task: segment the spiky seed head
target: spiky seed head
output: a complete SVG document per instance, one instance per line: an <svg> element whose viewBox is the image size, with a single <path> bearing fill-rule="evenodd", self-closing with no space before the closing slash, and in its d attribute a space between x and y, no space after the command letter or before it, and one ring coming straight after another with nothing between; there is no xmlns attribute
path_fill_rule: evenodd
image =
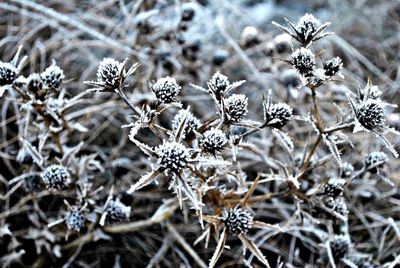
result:
<svg viewBox="0 0 400 268"><path fill-rule="evenodd" d="M36 94L41 92L43 88L43 82L41 77L40 74L36 73L33 73L29 75L27 79L27 90L31 92Z"/></svg>
<svg viewBox="0 0 400 268"><path fill-rule="evenodd" d="M52 66L47 67L44 72L41 73L41 78L45 87L48 89L54 90L58 90L62 82L62 81L65 77L63 71L59 66L55 65L50 65Z"/></svg>
<svg viewBox="0 0 400 268"><path fill-rule="evenodd" d="M67 169L67 168L61 165L55 164L53 164L45 169L40 175L43 182L44 182L48 189L53 190L62 190L67 188L67 187L71 182L70 174Z"/></svg>
<svg viewBox="0 0 400 268"><path fill-rule="evenodd" d="M280 54L283 53L290 52L291 50L291 42L292 38L289 34L285 33L278 35L274 38L273 44L275 48L275 51Z"/></svg>
<svg viewBox="0 0 400 268"><path fill-rule="evenodd" d="M175 142L165 142L156 148L156 153L158 157L157 162L163 171L178 173L187 166L187 160L190 156L189 151L185 146L179 143Z"/></svg>
<svg viewBox="0 0 400 268"><path fill-rule="evenodd" d="M370 99L372 98L368 99L364 102L360 103L356 109L356 115L357 119L359 122L365 129L370 130L377 128L382 127L385 125L385 117L384 106L381 100L379 99Z"/></svg>
<svg viewBox="0 0 400 268"><path fill-rule="evenodd" d="M331 178L323 185L321 194L326 195L332 197L337 197L342 194L344 190L344 186L346 182L346 180L339 178Z"/></svg>
<svg viewBox="0 0 400 268"><path fill-rule="evenodd" d="M296 88L301 85L302 81L301 82L301 78L298 72L292 69L288 69L283 72L281 76L281 80L286 87L289 88Z"/></svg>
<svg viewBox="0 0 400 268"><path fill-rule="evenodd" d="M236 235L245 234L248 232L251 227L253 223L253 218L248 210L240 208L241 207L236 207L228 210L224 210L222 217L222 221L230 234Z"/></svg>
<svg viewBox="0 0 400 268"><path fill-rule="evenodd" d="M17 69L12 64L8 62L4 62L0 61L0 86L9 85L13 83L17 77Z"/></svg>
<svg viewBox="0 0 400 268"><path fill-rule="evenodd" d="M188 112L184 128L184 136L185 136L191 133L195 130L200 126L200 121L190 112ZM174 130L174 131L179 127L180 123L183 119L187 112L186 110L180 110L175 116L172 121L172 130Z"/></svg>
<svg viewBox="0 0 400 268"><path fill-rule="evenodd" d="M85 219L83 213L78 210L74 209L75 210L70 211L67 216L66 221L67 228L70 230L78 231L78 232L84 227Z"/></svg>
<svg viewBox="0 0 400 268"><path fill-rule="evenodd" d="M208 85L211 91L217 96L222 96L230 85L230 81L229 81L228 77L222 74L218 71L212 77L208 83Z"/></svg>
<svg viewBox="0 0 400 268"><path fill-rule="evenodd" d="M315 18L312 14L307 13L300 18L298 23L296 26L296 30L297 30L299 34L299 38L305 42L303 43L307 43L311 41L316 33L316 32L320 25L321 24L319 20Z"/></svg>
<svg viewBox="0 0 400 268"><path fill-rule="evenodd" d="M207 130L209 131L204 132L202 140L202 146L208 151L212 153L214 153L218 151L220 151L224 148L228 141L228 140L225 134L222 130L211 128L213 129Z"/></svg>
<svg viewBox="0 0 400 268"><path fill-rule="evenodd" d="M260 34L257 28L256 28L252 26L248 26L244 28L241 34L240 41L241 45L247 48L251 47L260 43Z"/></svg>
<svg viewBox="0 0 400 268"><path fill-rule="evenodd" d="M278 103L276 104L271 104L265 112L265 118L267 123L268 121L268 125L275 128L280 128L287 124L291 119L292 118L293 110L288 104L284 103Z"/></svg>
<svg viewBox="0 0 400 268"><path fill-rule="evenodd" d="M107 221L111 223L122 222L129 220L131 212L131 207L125 205L117 199L116 200L112 200L107 204L106 208L107 218L106 216Z"/></svg>
<svg viewBox="0 0 400 268"><path fill-rule="evenodd" d="M155 94L158 100L163 103L170 103L175 102L176 98L177 97L179 93L181 88L177 83L175 79L167 76L168 77L161 78L151 85L151 89Z"/></svg>
<svg viewBox="0 0 400 268"><path fill-rule="evenodd" d="M235 122L239 121L244 117L245 117L248 111L247 107L248 105L248 99L245 95L241 94L233 94L225 100L225 107L228 120Z"/></svg>
<svg viewBox="0 0 400 268"><path fill-rule="evenodd" d="M312 50L302 47L293 52L291 56L291 62L293 66L300 74L304 75L308 75L314 70L316 62L315 57L315 55L310 51Z"/></svg>
<svg viewBox="0 0 400 268"><path fill-rule="evenodd" d="M325 206L331 209L337 213L345 217L347 217L349 213L346 202L345 201L343 198L334 198L330 197L325 200Z"/></svg>
<svg viewBox="0 0 400 268"><path fill-rule="evenodd" d="M377 151L371 153L365 157L365 165L366 169L372 172L376 172L377 170L378 169L383 167L385 163L389 160L388 156L383 152L379 152Z"/></svg>
<svg viewBox="0 0 400 268"><path fill-rule="evenodd" d="M43 190L43 183L42 185L41 177L38 175L32 175L25 178L25 186L28 191L33 192L39 192Z"/></svg>
<svg viewBox="0 0 400 268"><path fill-rule="evenodd" d="M343 178L347 178L351 176L354 171L354 168L352 164L347 162L345 162L341 165L340 170L340 177Z"/></svg>
<svg viewBox="0 0 400 268"><path fill-rule="evenodd" d="M103 60L101 61L97 70L97 81L104 84L108 87L115 89L119 88L120 86L121 76L120 78L121 72L122 64L114 59L112 58L103 58Z"/></svg>
<svg viewBox="0 0 400 268"><path fill-rule="evenodd" d="M325 71L325 75L329 76L333 76L335 75L342 69L343 65L342 59L338 57L334 57L336 58L333 58L324 62L323 68Z"/></svg>
<svg viewBox="0 0 400 268"><path fill-rule="evenodd" d="M337 235L334 239L329 242L330 249L334 260L335 262L336 263L346 256L349 251L350 247L350 243L349 239L341 235ZM325 263L329 263L329 259L327 251L326 250L322 252L321 258Z"/></svg>

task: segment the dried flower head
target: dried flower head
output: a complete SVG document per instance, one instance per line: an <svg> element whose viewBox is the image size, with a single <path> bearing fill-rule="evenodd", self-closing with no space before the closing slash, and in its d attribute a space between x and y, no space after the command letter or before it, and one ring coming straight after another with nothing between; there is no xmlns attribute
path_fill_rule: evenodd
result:
<svg viewBox="0 0 400 268"><path fill-rule="evenodd" d="M298 22L296 26L297 31L299 34L299 38L301 38L304 42L305 43L309 43L315 35L320 25L321 24L319 20L315 18L312 14L307 13L301 17Z"/></svg>
<svg viewBox="0 0 400 268"><path fill-rule="evenodd" d="M242 94L233 94L225 100L225 111L227 116L227 120L235 122L239 121L245 117L248 111L247 108L248 104L248 100L246 96Z"/></svg>
<svg viewBox="0 0 400 268"><path fill-rule="evenodd" d="M239 207L235 207L228 210L224 210L222 217L222 221L230 234L236 235L245 234L248 232L251 227L253 223L253 218L248 210L243 209Z"/></svg>
<svg viewBox="0 0 400 268"><path fill-rule="evenodd" d="M293 66L300 74L304 75L308 75L314 70L316 62L315 57L315 56L311 51L310 49L305 48L301 47L303 48L298 49L292 53L291 58L291 62Z"/></svg>
<svg viewBox="0 0 400 268"><path fill-rule="evenodd" d="M251 47L260 43L261 39L260 38L260 34L256 27L250 26L248 26L244 28L241 34L240 41L241 45L247 48Z"/></svg>
<svg viewBox="0 0 400 268"><path fill-rule="evenodd" d="M341 58L337 57L333 58L324 62L323 68L325 71L325 75L330 77L335 75L342 69L343 65Z"/></svg>
<svg viewBox="0 0 400 268"><path fill-rule="evenodd" d="M346 256L349 251L350 247L350 242L348 238L344 236L341 235L337 235L333 240L329 241L329 244L330 250L332 254L333 259L336 263ZM321 254L321 258L324 262L325 263L329 263L329 259L327 251L325 251Z"/></svg>
<svg viewBox="0 0 400 268"><path fill-rule="evenodd" d="M228 140L225 134L222 130L216 129L213 128L205 132L204 131L203 137L201 142L203 147L209 152L214 153L215 153L222 150L225 146L227 144Z"/></svg>
<svg viewBox="0 0 400 268"><path fill-rule="evenodd" d="M84 214L80 211L76 209L73 209L73 210L69 212L66 218L66 224L69 230L79 231L83 228L85 223L85 219Z"/></svg>
<svg viewBox="0 0 400 268"><path fill-rule="evenodd" d="M41 78L45 87L48 89L54 90L58 90L62 82L62 81L65 77L63 71L59 66L55 65L50 65L52 66L47 67L44 72L41 73Z"/></svg>
<svg viewBox="0 0 400 268"><path fill-rule="evenodd" d="M268 126L276 128L280 128L287 124L291 119L292 117L293 111L291 107L288 104L284 103L278 103L276 104L270 104L269 107L266 107L264 112L265 116L265 120Z"/></svg>
<svg viewBox="0 0 400 268"><path fill-rule="evenodd" d="M217 96L221 96L226 92L230 85L230 81L229 81L228 77L222 74L218 71L212 77L208 83L208 86L210 90L211 91Z"/></svg>
<svg viewBox="0 0 400 268"><path fill-rule="evenodd" d="M321 193L322 195L326 195L332 197L337 197L342 194L344 190L344 186L346 182L346 180L339 178L331 178L323 185Z"/></svg>
<svg viewBox="0 0 400 268"><path fill-rule="evenodd" d="M302 82L301 79L301 77L298 72L292 69L288 69L283 72L281 76L281 80L286 87L289 88L296 88L300 86Z"/></svg>
<svg viewBox="0 0 400 268"><path fill-rule="evenodd" d="M280 54L282 53L286 53L291 51L291 45L292 37L289 35L285 33L276 36L273 41L273 44L276 52Z"/></svg>
<svg viewBox="0 0 400 268"><path fill-rule="evenodd" d="M184 3L186 4L182 5L181 20L184 21L191 21L194 17L196 13L197 7L198 6L193 3Z"/></svg>
<svg viewBox="0 0 400 268"><path fill-rule="evenodd" d="M43 87L43 82L39 73L33 73L28 76L26 81L27 83L27 90L35 94L37 94L41 95L41 94Z"/></svg>
<svg viewBox="0 0 400 268"><path fill-rule="evenodd" d="M365 129L370 130L383 127L385 124L385 118L384 105L380 99L369 99L364 102L361 102L356 108L356 117L358 121Z"/></svg>
<svg viewBox="0 0 400 268"><path fill-rule="evenodd" d="M13 83L17 77L17 70L15 66L8 62L4 62L0 61L0 86L9 85Z"/></svg>
<svg viewBox="0 0 400 268"><path fill-rule="evenodd" d="M55 164L53 164L45 169L40 175L43 182L44 182L48 189L53 190L62 190L67 188L67 187L71 182L70 174L67 169L67 168L61 165Z"/></svg>
<svg viewBox="0 0 400 268"><path fill-rule="evenodd" d="M370 171L372 172L376 172L378 169L383 167L385 163L389 160L388 156L383 152L379 152L377 151L371 153L365 157L365 168Z"/></svg>
<svg viewBox="0 0 400 268"><path fill-rule="evenodd" d="M167 142L163 141L165 142L156 148L155 151L158 157L157 162L162 170L169 172L179 173L183 168L187 167L187 161L190 155L189 150L183 145L179 143L173 142Z"/></svg>
<svg viewBox="0 0 400 268"><path fill-rule="evenodd" d="M172 121L172 130L175 131L177 130L181 122L187 113L186 121L185 123L183 136L185 136L191 133L195 130L200 126L200 122L192 113L185 110L179 110L177 114L175 116Z"/></svg>
<svg viewBox="0 0 400 268"><path fill-rule="evenodd" d="M25 186L28 191L33 192L39 192L43 190L43 186L41 178L39 175L33 174L34 175L27 176L25 179Z"/></svg>
<svg viewBox="0 0 400 268"><path fill-rule="evenodd" d="M158 100L163 103L171 103L176 101L176 98L179 93L181 89L181 88L177 83L175 79L176 78L166 77L158 79L155 83L151 84L150 86L152 90L155 94Z"/></svg>
<svg viewBox="0 0 400 268"><path fill-rule="evenodd" d="M123 64L119 62L112 58L104 58L99 65L99 66L97 70L97 81L104 84L109 87L112 88L118 88L122 85L120 84L121 80L121 68L123 68Z"/></svg>
<svg viewBox="0 0 400 268"><path fill-rule="evenodd" d="M105 211L106 213L106 217L107 221L111 223L122 222L129 220L131 212L131 207L127 206L117 199L113 200L110 200L106 207Z"/></svg>

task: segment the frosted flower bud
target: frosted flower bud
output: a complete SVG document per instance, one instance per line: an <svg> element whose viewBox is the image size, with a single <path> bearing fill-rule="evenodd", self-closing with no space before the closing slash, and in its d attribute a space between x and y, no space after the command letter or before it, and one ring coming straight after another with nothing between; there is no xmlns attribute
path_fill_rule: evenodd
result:
<svg viewBox="0 0 400 268"><path fill-rule="evenodd" d="M43 185L41 179L42 178L38 175L32 175L25 178L25 186L28 191L33 192L40 192L42 189L43 191Z"/></svg>
<svg viewBox="0 0 400 268"><path fill-rule="evenodd" d="M104 58L100 63L98 68L97 71L97 81L101 83L103 83L107 86L112 88L115 89L120 87L121 63L112 58Z"/></svg>
<svg viewBox="0 0 400 268"><path fill-rule="evenodd" d="M17 77L17 70L11 63L5 62L0 61L0 86L9 85L13 83Z"/></svg>
<svg viewBox="0 0 400 268"><path fill-rule="evenodd" d="M183 145L179 143L173 142L165 142L156 148L156 153L158 157L157 162L163 171L170 171L178 174L181 170L187 166L187 160L189 156L189 150Z"/></svg>
<svg viewBox="0 0 400 268"><path fill-rule="evenodd" d="M123 222L129 220L131 212L131 207L129 206L124 205L123 203L118 200L111 200L107 205L105 210L106 210L107 217L106 218L108 222L114 223L119 222Z"/></svg>
<svg viewBox="0 0 400 268"><path fill-rule="evenodd" d="M388 156L383 152L373 152L371 153L365 157L365 165L366 169L372 172L376 172L377 170L378 169L383 167L385 163L389 160Z"/></svg>
<svg viewBox="0 0 400 268"><path fill-rule="evenodd" d="M253 223L253 218L248 210L243 209L239 207L235 207L228 210L224 210L222 217L222 221L227 229L229 233L235 235L246 234L251 227Z"/></svg>
<svg viewBox="0 0 400 268"><path fill-rule="evenodd" d="M275 128L280 128L287 124L290 120L291 120L293 111L291 107L288 104L284 103L276 103L278 104L273 104L265 111L266 115L265 113L266 122L268 122L268 125Z"/></svg>
<svg viewBox="0 0 400 268"><path fill-rule="evenodd" d="M322 190L321 194L326 195L332 197L337 197L342 194L344 190L344 186L346 182L344 179L338 178L330 178L324 185L322 188Z"/></svg>
<svg viewBox="0 0 400 268"><path fill-rule="evenodd" d="M308 14L306 14L300 18L298 24L296 25L296 29L299 34L299 38L305 42L303 43L307 43L311 41L315 35L320 25L321 24L319 20L315 18L312 14L311 14L306 13Z"/></svg>
<svg viewBox="0 0 400 268"><path fill-rule="evenodd" d="M301 78L299 74L299 73L292 69L288 69L283 72L280 78L284 85L288 88L296 88L301 85Z"/></svg>
<svg viewBox="0 0 400 268"><path fill-rule="evenodd" d="M151 89L155 94L158 100L163 103L170 103L175 102L176 98L179 93L181 88L177 83L175 79L167 76L168 77L161 78L151 85Z"/></svg>
<svg viewBox="0 0 400 268"><path fill-rule="evenodd" d="M41 77L44 85L46 88L54 90L58 90L62 82L62 81L65 77L63 71L60 67L56 65L52 65L52 66L47 67L44 72L41 73Z"/></svg>
<svg viewBox="0 0 400 268"><path fill-rule="evenodd" d="M201 141L204 148L208 151L212 153L214 153L223 149L226 144L227 144L228 140L224 132L218 129L213 128L205 132L204 132L203 136L202 141Z"/></svg>
<svg viewBox="0 0 400 268"><path fill-rule="evenodd" d="M248 100L246 96L242 94L233 94L233 95L226 99L225 100L225 105L226 113L228 117L228 120L236 122L241 120L244 116L245 117L248 111L247 108L248 104Z"/></svg>
<svg viewBox="0 0 400 268"><path fill-rule="evenodd" d="M274 43L275 49L277 53L281 53L290 52L291 50L291 41L292 37L289 34L285 33L283 34L277 35L274 39Z"/></svg>
<svg viewBox="0 0 400 268"><path fill-rule="evenodd" d="M291 58L291 62L293 66L299 73L303 75L307 75L311 73L315 67L316 62L315 57L315 55L309 49L305 48L301 47L303 48L298 49L292 53Z"/></svg>
<svg viewBox="0 0 400 268"><path fill-rule="evenodd" d="M333 76L335 75L342 69L343 65L341 58L337 57L334 58L326 61L324 62L323 68L325 71L325 75L329 76Z"/></svg>
<svg viewBox="0 0 400 268"><path fill-rule="evenodd" d="M377 99L369 99L364 102L359 104L357 108L356 109L356 115L357 119L362 126L367 129L370 130L374 129L378 127L383 127L385 123L384 105L382 104L381 100Z"/></svg>
<svg viewBox="0 0 400 268"><path fill-rule="evenodd" d="M354 171L354 169L353 165L347 162L346 162L344 163L343 163L340 169L340 177L343 178L347 178L351 176Z"/></svg>
<svg viewBox="0 0 400 268"><path fill-rule="evenodd" d="M342 236L337 235L333 240L329 242L330 249L334 260L335 262L336 263L346 256L349 251L350 247L350 243L348 239L343 236ZM329 263L329 259L328 255L326 251L324 251L321 256L321 258L325 263Z"/></svg>
<svg viewBox="0 0 400 268"><path fill-rule="evenodd" d="M214 92L217 97L222 96L228 88L230 86L230 82L227 76L224 75L219 72L216 72L208 83L209 88Z"/></svg>
<svg viewBox="0 0 400 268"><path fill-rule="evenodd" d="M244 28L241 34L240 41L241 45L245 47L251 47L260 43L260 35L259 31L256 28L251 26L248 26Z"/></svg>
<svg viewBox="0 0 400 268"><path fill-rule="evenodd" d="M55 164L46 168L40 175L43 182L44 182L48 189L53 190L62 190L67 188L67 187L71 182L71 180L70 175L68 171L64 166Z"/></svg>
<svg viewBox="0 0 400 268"><path fill-rule="evenodd" d="M184 128L184 136L185 136L191 133L195 130L200 126L200 121L190 112L188 112ZM186 110L180 110L175 116L172 121L172 130L174 130L174 131L178 128L180 123L183 119L187 112Z"/></svg>
<svg viewBox="0 0 400 268"><path fill-rule="evenodd" d="M226 50L219 49L214 52L213 59L213 63L218 66L223 64L227 59L229 56L229 52Z"/></svg>
<svg viewBox="0 0 400 268"><path fill-rule="evenodd" d="M66 224L68 229L70 230L79 231L84 227L85 219L83 213L77 210L73 210L69 212L66 219Z"/></svg>

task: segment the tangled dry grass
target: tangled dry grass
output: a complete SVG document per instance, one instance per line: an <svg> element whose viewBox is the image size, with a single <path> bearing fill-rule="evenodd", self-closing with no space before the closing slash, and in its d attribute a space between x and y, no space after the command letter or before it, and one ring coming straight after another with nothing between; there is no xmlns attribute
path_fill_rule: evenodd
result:
<svg viewBox="0 0 400 268"><path fill-rule="evenodd" d="M235 1L163 1L159 0L61 1L6 0L0 3L0 262L3 267L326 267L398 267L400 263L400 172L398 159L400 114L396 104L400 102L399 34L400 4L397 0L381 1L356 0L276 1L239 0Z"/></svg>

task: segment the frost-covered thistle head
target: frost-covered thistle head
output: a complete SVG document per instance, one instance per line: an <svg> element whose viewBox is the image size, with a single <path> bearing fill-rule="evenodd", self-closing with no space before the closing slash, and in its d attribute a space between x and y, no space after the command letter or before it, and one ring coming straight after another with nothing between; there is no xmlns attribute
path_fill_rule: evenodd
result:
<svg viewBox="0 0 400 268"><path fill-rule="evenodd" d="M341 58L337 57L333 58L324 62L323 68L326 76L330 76L330 77L335 75L342 69L343 65Z"/></svg>
<svg viewBox="0 0 400 268"><path fill-rule="evenodd" d="M123 67L121 63L112 58L104 58L99 65L99 66L97 70L97 81L104 84L108 87L113 88L118 88L120 87L121 75L121 68Z"/></svg>
<svg viewBox="0 0 400 268"><path fill-rule="evenodd" d="M284 85L288 88L296 88L301 85L302 81L301 82L301 77L298 72L292 69L288 69L283 72L280 78Z"/></svg>
<svg viewBox="0 0 400 268"><path fill-rule="evenodd" d="M230 234L237 235L246 234L249 230L251 227L253 223L253 218L248 210L243 209L239 207L235 207L228 210L224 210L222 217L222 221Z"/></svg>
<svg viewBox="0 0 400 268"><path fill-rule="evenodd" d="M172 121L172 129L173 131L177 130L181 122L186 114L187 112L186 123L185 121L184 132L184 136L185 136L191 133L195 130L200 126L200 122L192 113L185 110L179 110L179 111L175 116Z"/></svg>
<svg viewBox="0 0 400 268"><path fill-rule="evenodd" d="M339 178L330 178L323 186L321 191L321 195L326 195L332 197L337 197L342 194L344 190L344 186L346 182L346 180Z"/></svg>
<svg viewBox="0 0 400 268"><path fill-rule="evenodd" d="M267 107L264 112L265 112L265 122L266 120L268 126L276 128L280 128L287 124L291 119L292 117L293 111L291 107L288 104L284 103L278 103L276 104L272 104Z"/></svg>
<svg viewBox="0 0 400 268"><path fill-rule="evenodd" d="M234 94L227 98L226 98L224 102L225 106L225 111L227 116L227 120L235 122L239 121L245 117L248 111L247 108L248 104L248 100L246 96L242 94Z"/></svg>
<svg viewBox="0 0 400 268"><path fill-rule="evenodd" d="M383 152L379 152L377 151L371 153L365 157L365 168L370 171L372 172L376 172L378 169L383 167L385 163L389 160L388 156Z"/></svg>
<svg viewBox="0 0 400 268"><path fill-rule="evenodd" d="M40 74L36 73L33 73L28 76L26 81L27 83L27 90L37 95L41 93L43 88L43 82L41 77Z"/></svg>
<svg viewBox="0 0 400 268"><path fill-rule="evenodd" d="M315 18L312 14L307 13L301 17L298 22L296 26L296 28L300 39L305 41L304 42L304 43L308 43L312 40L316 33L320 25L321 24L319 20Z"/></svg>
<svg viewBox="0 0 400 268"><path fill-rule="evenodd" d="M120 201L120 200L116 199L114 200L110 200L105 209L107 221L112 223L121 222L127 221L130 217L131 211L131 207L124 204Z"/></svg>
<svg viewBox="0 0 400 268"><path fill-rule="evenodd" d="M188 162L187 161L190 155L188 148L181 144L176 142L167 142L163 141L165 142L156 148L155 151L158 157L157 162L163 171L178 173L184 168L187 167Z"/></svg>
<svg viewBox="0 0 400 268"><path fill-rule="evenodd" d="M41 78L45 87L48 89L54 90L58 90L62 82L62 81L65 77L63 71L59 66L55 65L50 65L52 66L47 67L44 72L41 73Z"/></svg>
<svg viewBox="0 0 400 268"><path fill-rule="evenodd" d="M384 127L385 123L385 116L384 105L380 99L373 99L369 98L364 102L359 103L359 105L355 108L355 112L357 120L364 128L368 130L372 130L378 128Z"/></svg>
<svg viewBox="0 0 400 268"><path fill-rule="evenodd" d="M216 129L213 128L205 132L204 131L203 137L201 141L202 145L205 149L207 151L211 153L216 153L217 151L221 151L225 146L227 144L228 140L225 134L222 130Z"/></svg>
<svg viewBox="0 0 400 268"><path fill-rule="evenodd" d="M308 75L314 70L316 62L315 57L315 55L310 51L312 50L303 47L301 48L296 50L292 53L291 58L291 62L293 66L300 74L304 75Z"/></svg>
<svg viewBox="0 0 400 268"><path fill-rule="evenodd" d="M230 81L229 81L228 77L222 74L218 71L212 77L208 83L208 86L210 90L211 91L218 97L222 96L226 91L230 85Z"/></svg>
<svg viewBox="0 0 400 268"><path fill-rule="evenodd" d="M336 263L346 256L350 249L350 242L348 238L342 235L337 235L333 240L329 241L329 245L332 255L333 259ZM324 263L329 263L329 259L327 251L325 249L321 255L321 259L322 259Z"/></svg>
<svg viewBox="0 0 400 268"><path fill-rule="evenodd" d="M159 78L156 82L150 85L152 90L155 94L158 100L163 103L171 103L176 101L176 97L177 97L182 87L178 85L175 79L167 76L163 78Z"/></svg>
<svg viewBox="0 0 400 268"><path fill-rule="evenodd" d="M53 190L62 190L67 188L67 187L71 182L70 174L67 169L67 168L61 165L55 164L46 168L40 175L43 182L44 182L48 189Z"/></svg>
<svg viewBox="0 0 400 268"><path fill-rule="evenodd" d="M82 212L76 209L73 209L73 210L69 212L66 218L66 224L68 229L70 230L79 231L84 227L85 219L85 218Z"/></svg>
<svg viewBox="0 0 400 268"><path fill-rule="evenodd" d="M8 62L4 62L0 61L0 86L9 85L13 83L17 77L17 70L15 66Z"/></svg>
<svg viewBox="0 0 400 268"><path fill-rule="evenodd" d="M248 26L243 29L243 30L240 37L240 41L241 45L247 48L251 47L260 43L261 41L260 37L260 33L257 28L256 28L252 26Z"/></svg>

